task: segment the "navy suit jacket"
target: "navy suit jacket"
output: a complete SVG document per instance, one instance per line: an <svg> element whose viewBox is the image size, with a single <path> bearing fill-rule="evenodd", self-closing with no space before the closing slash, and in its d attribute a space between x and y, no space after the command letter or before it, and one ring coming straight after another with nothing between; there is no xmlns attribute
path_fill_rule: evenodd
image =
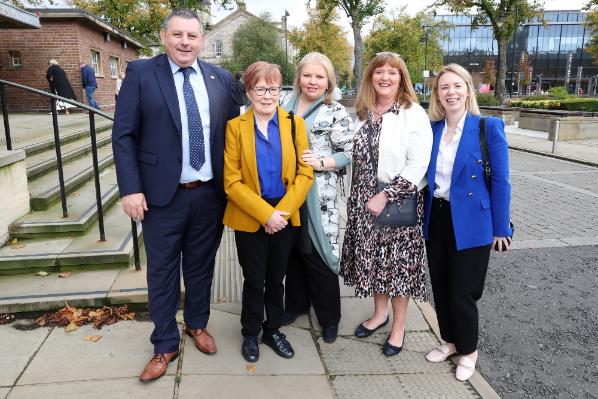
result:
<svg viewBox="0 0 598 399"><path fill-rule="evenodd" d="M150 59L132 61L127 65L126 77L122 84L116 108L112 137L112 142L119 188L121 196L143 192L149 205L166 206L173 198L180 180L182 165L182 132L180 110L185 108L185 104L179 105L171 68L166 55L162 54ZM210 146L212 165L216 190L224 202L226 198L223 183L224 147L224 134L226 122L239 114L239 107L234 104L231 89L231 74L221 68L199 61L199 66L203 76L209 99L210 117Z"/></svg>
<svg viewBox="0 0 598 399"><path fill-rule="evenodd" d="M491 244L494 236L506 237L512 234L509 224L510 218L510 194L508 146L504 129L504 123L500 118L486 117L486 137L491 171L491 194L485 182L479 132L480 116L467 113L465 122L455 159L451 179L450 194L450 203L457 248L459 250ZM429 239L429 225L435 181L437 158L445 120L432 122L433 142L431 158L427 173L429 189L425 202L424 237Z"/></svg>

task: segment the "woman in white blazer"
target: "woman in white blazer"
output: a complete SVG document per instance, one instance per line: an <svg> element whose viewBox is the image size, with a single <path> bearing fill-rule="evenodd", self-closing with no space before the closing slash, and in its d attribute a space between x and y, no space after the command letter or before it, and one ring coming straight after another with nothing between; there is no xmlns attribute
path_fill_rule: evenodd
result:
<svg viewBox="0 0 598 399"><path fill-rule="evenodd" d="M388 301L391 300L393 317L391 331L382 349L386 356L398 355L403 345L408 301L410 297L422 300L427 300L425 269L425 255L422 229L424 206L422 189L426 186L425 176L429 161L432 143L432 133L427 115L419 105L405 63L397 53L384 52L377 55L368 65L356 101L358 122L354 139L354 167L351 191L347 204L347 224L341 260L340 274L346 285L355 286L356 297L374 297L375 310L373 316L356 327L355 336L361 338L369 336L389 321ZM416 193L417 219L413 226L388 227L381 225L375 221L389 201L402 203ZM380 191L379 181L386 186Z"/></svg>

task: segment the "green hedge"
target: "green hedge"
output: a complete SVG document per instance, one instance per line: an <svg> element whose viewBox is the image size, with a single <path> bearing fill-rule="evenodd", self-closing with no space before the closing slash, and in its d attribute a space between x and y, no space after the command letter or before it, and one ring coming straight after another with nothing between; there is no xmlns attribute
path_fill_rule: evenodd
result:
<svg viewBox="0 0 598 399"><path fill-rule="evenodd" d="M498 106L499 104L498 100L495 98L493 94L487 93L480 93L478 94L477 95L477 99L478 105L483 106Z"/></svg>
<svg viewBox="0 0 598 399"><path fill-rule="evenodd" d="M566 98L568 99L552 100L515 100L510 102L510 105L514 107L529 108L553 110L585 111L588 112L598 112L598 99L592 98Z"/></svg>

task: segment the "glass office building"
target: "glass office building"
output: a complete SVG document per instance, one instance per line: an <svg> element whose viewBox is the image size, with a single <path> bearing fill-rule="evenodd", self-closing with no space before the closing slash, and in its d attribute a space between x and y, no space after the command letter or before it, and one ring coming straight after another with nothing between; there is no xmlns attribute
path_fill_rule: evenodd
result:
<svg viewBox="0 0 598 399"><path fill-rule="evenodd" d="M591 32L585 25L587 13L579 11L544 11L545 25L535 19L518 27L515 37L515 44L511 38L507 46L507 71L505 83L508 93L512 84L513 91L518 91L519 69L519 62L523 54L527 52L532 79L531 90L535 90L540 85L542 90L557 86L567 86L569 92L582 91L587 94L589 89L594 89L598 68L586 48L590 38ZM483 73L487 58L493 57L497 65L498 50L497 43L493 38L493 31L491 25L484 25L472 30L470 17L458 15L438 15L435 19L447 21L451 26L448 30L448 39L441 43L445 53L445 63L455 62L465 67L480 80L480 75Z"/></svg>

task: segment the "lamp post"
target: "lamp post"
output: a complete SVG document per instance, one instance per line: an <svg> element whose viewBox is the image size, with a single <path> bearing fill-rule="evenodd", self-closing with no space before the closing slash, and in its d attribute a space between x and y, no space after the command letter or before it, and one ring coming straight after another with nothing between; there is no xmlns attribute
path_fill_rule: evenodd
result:
<svg viewBox="0 0 598 399"><path fill-rule="evenodd" d="M288 16L290 16L289 12L285 9L285 13L283 17L285 34L285 64L284 71L285 75L284 80L287 80L287 84L288 82L288 37L287 22Z"/></svg>
<svg viewBox="0 0 598 399"><path fill-rule="evenodd" d="M426 26L425 29L425 44L424 65L424 74L426 73L427 69L427 60L428 40L428 26ZM427 79L428 79L425 75L424 77L423 98L423 102L427 101L426 100Z"/></svg>
<svg viewBox="0 0 598 399"><path fill-rule="evenodd" d="M516 3L515 5L515 10L514 31L513 35L512 52L512 57L511 74L511 78L510 93L509 94L511 98L513 94L513 89L515 82L514 68L515 58L515 49L517 44L516 40L516 36L518 27L518 7Z"/></svg>

